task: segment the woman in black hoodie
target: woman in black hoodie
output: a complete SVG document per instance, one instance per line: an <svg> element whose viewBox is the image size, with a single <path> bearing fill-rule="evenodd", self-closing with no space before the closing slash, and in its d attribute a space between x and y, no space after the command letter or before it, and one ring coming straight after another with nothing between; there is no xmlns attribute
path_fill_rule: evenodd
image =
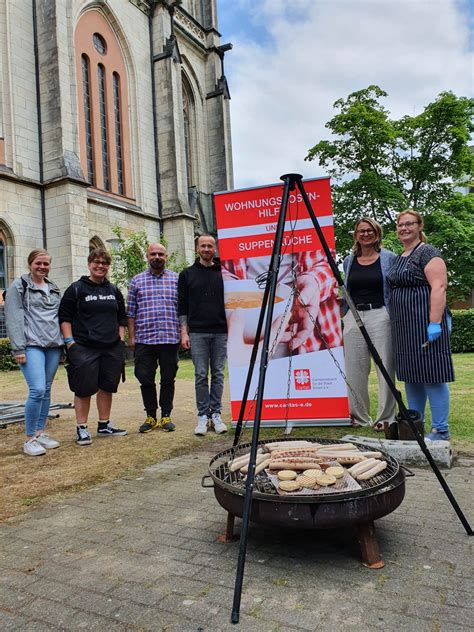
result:
<svg viewBox="0 0 474 632"><path fill-rule="evenodd" d="M67 368L69 385L74 394L77 428L76 443L81 446L89 445L92 441L87 425L91 396L97 393L97 405L99 417L97 435L102 436L115 436L126 435L127 431L114 427L109 420L113 394L117 391L124 359L124 337L126 318L124 299L119 289L107 280L107 275L111 261L110 253L102 249L93 249L89 255L88 260L89 276L83 276L67 288L61 301L59 312L59 320L67 349Z"/></svg>

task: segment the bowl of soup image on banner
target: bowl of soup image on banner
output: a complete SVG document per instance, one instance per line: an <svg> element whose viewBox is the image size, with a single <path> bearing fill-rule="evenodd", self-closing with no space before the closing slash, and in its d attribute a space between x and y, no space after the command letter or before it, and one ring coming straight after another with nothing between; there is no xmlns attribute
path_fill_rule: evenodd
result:
<svg viewBox="0 0 474 632"><path fill-rule="evenodd" d="M255 280L229 280L225 282L225 309L227 320L235 308L242 308L244 311L244 338L245 342L250 343L254 341L264 293L264 289L259 287ZM292 288L282 283L277 284L272 319L272 323L280 316L284 314L286 309L290 309L289 303L292 299Z"/></svg>

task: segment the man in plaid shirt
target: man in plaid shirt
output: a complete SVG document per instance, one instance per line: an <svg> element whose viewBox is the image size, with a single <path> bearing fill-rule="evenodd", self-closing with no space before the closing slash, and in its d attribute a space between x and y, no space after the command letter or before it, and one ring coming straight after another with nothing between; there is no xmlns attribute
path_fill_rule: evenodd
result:
<svg viewBox="0 0 474 632"><path fill-rule="evenodd" d="M177 293L178 273L166 269L167 253L166 248L161 244L155 243L148 246L147 257L149 267L146 271L135 276L130 283L127 308L129 339L129 346L135 349L135 375L140 383L143 402L147 417L138 430L142 433L147 433L159 427L166 431L173 431L175 427L170 418L173 405L175 386L175 379L178 367L178 352L180 340L180 331L177 311L178 291ZM158 402L155 378L158 364L160 371L160 390L159 403L162 417L157 417Z"/></svg>
<svg viewBox="0 0 474 632"><path fill-rule="evenodd" d="M291 254L283 254L280 261L279 282L291 285L293 281L293 273L296 277L296 285L300 296L293 302L293 330L282 337L281 341L289 342L293 351L301 354L342 345L342 336L337 284L324 254L321 250L316 250ZM256 257L248 259L239 259L222 262L224 279L255 279L261 274L268 271L270 257Z"/></svg>

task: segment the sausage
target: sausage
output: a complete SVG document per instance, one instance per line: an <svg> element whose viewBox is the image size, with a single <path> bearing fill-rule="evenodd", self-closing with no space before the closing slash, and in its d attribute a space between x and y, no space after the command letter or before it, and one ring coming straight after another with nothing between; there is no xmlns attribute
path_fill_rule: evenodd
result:
<svg viewBox="0 0 474 632"><path fill-rule="evenodd" d="M255 474L257 474L267 468L270 462L270 458L269 458L264 461L263 461L257 466L255 470Z"/></svg>
<svg viewBox="0 0 474 632"><path fill-rule="evenodd" d="M250 452L233 459L228 460L229 470L232 472L239 470L240 468L248 463L250 459ZM262 450L260 448L257 450L257 454L262 454Z"/></svg>
<svg viewBox="0 0 474 632"><path fill-rule="evenodd" d="M272 452L279 450L293 449L298 448L315 448L322 447L321 445L313 442L305 441L286 441L282 442L277 442L266 444L264 446L267 451Z"/></svg>
<svg viewBox="0 0 474 632"><path fill-rule="evenodd" d="M310 462L306 461L294 462L296 461L270 461L269 465L269 469L274 470L292 469L293 470L303 471L314 467L315 463L314 461Z"/></svg>
<svg viewBox="0 0 474 632"><path fill-rule="evenodd" d="M322 451L322 450L317 452L316 456L320 457L331 458L335 458L345 456L359 456L364 454L358 450L336 451Z"/></svg>
<svg viewBox="0 0 474 632"><path fill-rule="evenodd" d="M263 462L266 461L270 462L271 457L269 456L271 455L262 454L258 454L255 461L256 465L258 465ZM249 467L249 461L248 463L241 467L240 469L241 473L246 474L247 474Z"/></svg>
<svg viewBox="0 0 474 632"><path fill-rule="evenodd" d="M278 462L292 464L290 463L310 462L318 465L325 460L319 457L309 456L304 455L302 456L278 457L272 457L272 462Z"/></svg>
<svg viewBox="0 0 474 632"><path fill-rule="evenodd" d="M370 469L379 462L374 458L370 458L363 461L357 463L347 470L354 477L359 474Z"/></svg>
<svg viewBox="0 0 474 632"><path fill-rule="evenodd" d="M314 450L303 450L299 451L293 450L286 451L276 451L271 453L272 458L276 459L287 458L309 457L314 458L317 456L317 452Z"/></svg>
<svg viewBox="0 0 474 632"><path fill-rule="evenodd" d="M307 460L317 462L321 462L325 459L314 454L306 455L308 454L298 455L292 455L284 456L278 455L274 456L272 453L271 457L273 461L300 461Z"/></svg>
<svg viewBox="0 0 474 632"><path fill-rule="evenodd" d="M316 452L321 449L318 445L318 447L304 446L300 446L302 447L289 447L283 448L281 447L276 450L272 450L271 453L273 454L278 453L293 452L297 453L304 452Z"/></svg>
<svg viewBox="0 0 474 632"><path fill-rule="evenodd" d="M335 460L341 464L354 464L367 459L361 452L347 453L340 453L335 452L330 454L326 453L322 455L318 453L318 457L321 457L326 460Z"/></svg>
<svg viewBox="0 0 474 632"><path fill-rule="evenodd" d="M344 451L351 450L356 450L358 449L356 445L352 443L346 443L342 444L333 444L325 445L321 446L321 450L324 451L338 451L340 450Z"/></svg>
<svg viewBox="0 0 474 632"><path fill-rule="evenodd" d="M385 461L381 461L381 462L377 464L371 469L356 476L356 480L361 480L361 481L370 479L371 478L382 471L387 468L387 462Z"/></svg>
<svg viewBox="0 0 474 632"><path fill-rule="evenodd" d="M358 463L366 460L366 456L365 458L361 453L360 456L355 455L353 456L337 456L333 457L338 463L342 465L346 465Z"/></svg>

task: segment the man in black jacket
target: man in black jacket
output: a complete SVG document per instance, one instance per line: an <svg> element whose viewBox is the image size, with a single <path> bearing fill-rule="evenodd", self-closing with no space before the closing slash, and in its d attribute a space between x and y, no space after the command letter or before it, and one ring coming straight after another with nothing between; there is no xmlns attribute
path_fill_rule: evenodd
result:
<svg viewBox="0 0 474 632"><path fill-rule="evenodd" d="M214 238L207 233L198 237L197 246L198 257L193 265L180 272L178 283L178 312L181 329L181 344L184 349L190 349L195 370L195 388L198 413L198 422L194 432L198 435L206 435L209 419L217 433L227 432L227 428L221 418L221 407L224 382L224 372L227 344L227 326L224 305L223 283L219 259L214 258L216 247ZM211 379L209 388L209 368L211 373Z"/></svg>

